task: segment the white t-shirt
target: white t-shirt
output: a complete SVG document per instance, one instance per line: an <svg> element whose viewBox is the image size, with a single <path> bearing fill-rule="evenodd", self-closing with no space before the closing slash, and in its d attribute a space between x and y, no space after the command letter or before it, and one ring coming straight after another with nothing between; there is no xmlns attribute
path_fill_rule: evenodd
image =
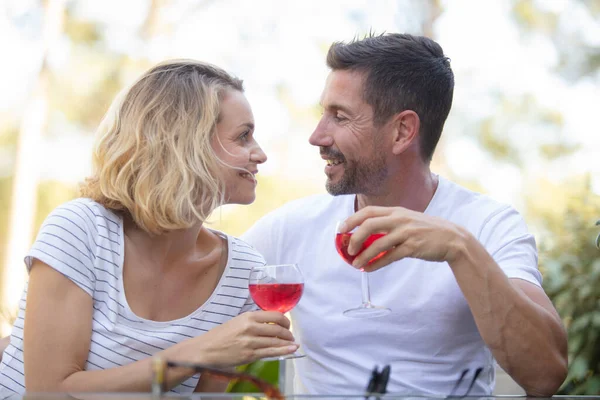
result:
<svg viewBox="0 0 600 400"><path fill-rule="evenodd" d="M470 310L450 268L445 262L430 262L409 258L398 261L369 275L372 303L390 308L393 312L388 316L371 319L354 319L342 315L344 310L358 306L361 302L361 273L344 262L336 251L334 244L335 223L354 214L355 195L335 196L317 195L289 203L261 219L242 238L262 253L268 263L298 263L305 279L305 290L300 302L291 312L294 335L308 357L294 360L296 374L294 388L296 393L317 394L344 394L364 392L374 366L392 365L388 393L414 395L448 395L464 369L470 368L456 394L465 394L476 368L484 368L470 394L489 395L493 389L495 377L493 356L481 338ZM483 195L474 193L440 177L438 187L425 213L451 221L468 229L484 246L508 277L523 279L541 286L541 276L537 268L537 255L535 241L518 212Z"/></svg>
<svg viewBox="0 0 600 400"><path fill-rule="evenodd" d="M253 265L264 265L264 258L247 244L236 238L216 232L228 240L228 261L222 276L210 298L193 313L180 319L164 322L158 322L140 318L132 312L125 297L122 278L124 249L123 221L120 216L89 199L76 199L56 208L46 219L25 261L29 270L35 257L62 273L93 298L93 321L89 355L85 366L86 370L99 370L125 365L148 357L183 340L196 337L246 311L256 307L249 296L248 280ZM23 329L27 298L26 287L19 305L19 313L12 330L10 344L4 352L0 369L0 394L4 395L10 392L21 393L25 392L23 354ZM174 393L189 393L193 391L199 379L198 375L188 379L173 389Z"/></svg>

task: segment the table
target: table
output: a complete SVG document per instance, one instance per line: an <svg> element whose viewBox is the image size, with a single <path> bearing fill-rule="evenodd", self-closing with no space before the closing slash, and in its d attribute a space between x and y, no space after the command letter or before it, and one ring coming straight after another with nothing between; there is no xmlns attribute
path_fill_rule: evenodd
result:
<svg viewBox="0 0 600 400"><path fill-rule="evenodd" d="M91 393L79 394L49 393L47 394L37 394L13 395L5 400L116 400L120 399L127 400L160 400L150 394L139 393ZM164 399L214 400L249 400L256 399L265 400L264 394L256 393L242 394L220 393L200 393L192 395L166 395L159 398ZM285 399L330 400L341 400L350 399L365 400L364 394L326 395L300 395L288 394ZM414 396L386 394L377 398L383 400L436 400L447 399L444 397L420 396ZM542 400L546 398L536 398L520 396L508 396L467 397L468 400L519 400L521 399ZM600 400L600 395L596 396L553 396L551 400ZM370 400L376 400L376 397L371 396ZM453 399L459 399L458 396Z"/></svg>

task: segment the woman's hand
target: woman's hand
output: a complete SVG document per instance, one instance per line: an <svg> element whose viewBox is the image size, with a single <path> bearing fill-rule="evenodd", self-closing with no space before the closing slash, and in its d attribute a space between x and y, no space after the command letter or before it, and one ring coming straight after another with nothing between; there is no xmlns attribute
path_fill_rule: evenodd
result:
<svg viewBox="0 0 600 400"><path fill-rule="evenodd" d="M249 363L262 358L290 354L297 350L299 346L294 342L294 338L289 329L291 323L282 313L273 311L255 311L244 313L196 338L190 340L189 344L194 346L194 351L197 355L195 362L210 366L224 368Z"/></svg>

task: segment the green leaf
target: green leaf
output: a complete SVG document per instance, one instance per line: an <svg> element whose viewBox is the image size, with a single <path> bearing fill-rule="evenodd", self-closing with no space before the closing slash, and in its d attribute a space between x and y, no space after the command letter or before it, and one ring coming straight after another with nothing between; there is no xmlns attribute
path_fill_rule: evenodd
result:
<svg viewBox="0 0 600 400"><path fill-rule="evenodd" d="M600 377L596 376L592 376L587 380L586 385L587 387L585 392L588 393L600 393Z"/></svg>
<svg viewBox="0 0 600 400"><path fill-rule="evenodd" d="M279 369L279 361L261 361L257 361L238 368L238 372L239 370L262 379L274 385L278 385ZM257 393L261 391L249 382L235 381L230 384L226 392L235 393Z"/></svg>
<svg viewBox="0 0 600 400"><path fill-rule="evenodd" d="M575 378L577 379L581 379L585 377L588 371L587 360L586 360L582 357L577 357L571 364L569 368L570 375Z"/></svg>

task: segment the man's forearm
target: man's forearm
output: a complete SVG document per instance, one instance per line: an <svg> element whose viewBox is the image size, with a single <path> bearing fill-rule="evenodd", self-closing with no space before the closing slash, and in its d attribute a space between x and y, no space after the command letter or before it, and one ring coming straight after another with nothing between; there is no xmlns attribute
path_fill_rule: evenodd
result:
<svg viewBox="0 0 600 400"><path fill-rule="evenodd" d="M481 336L502 368L520 384L529 395L542 396L554 394L562 383L566 375L566 335L561 322L556 314L538 304L520 288L513 284L483 247L472 235L465 233L457 251L450 264L457 281L470 307Z"/></svg>

